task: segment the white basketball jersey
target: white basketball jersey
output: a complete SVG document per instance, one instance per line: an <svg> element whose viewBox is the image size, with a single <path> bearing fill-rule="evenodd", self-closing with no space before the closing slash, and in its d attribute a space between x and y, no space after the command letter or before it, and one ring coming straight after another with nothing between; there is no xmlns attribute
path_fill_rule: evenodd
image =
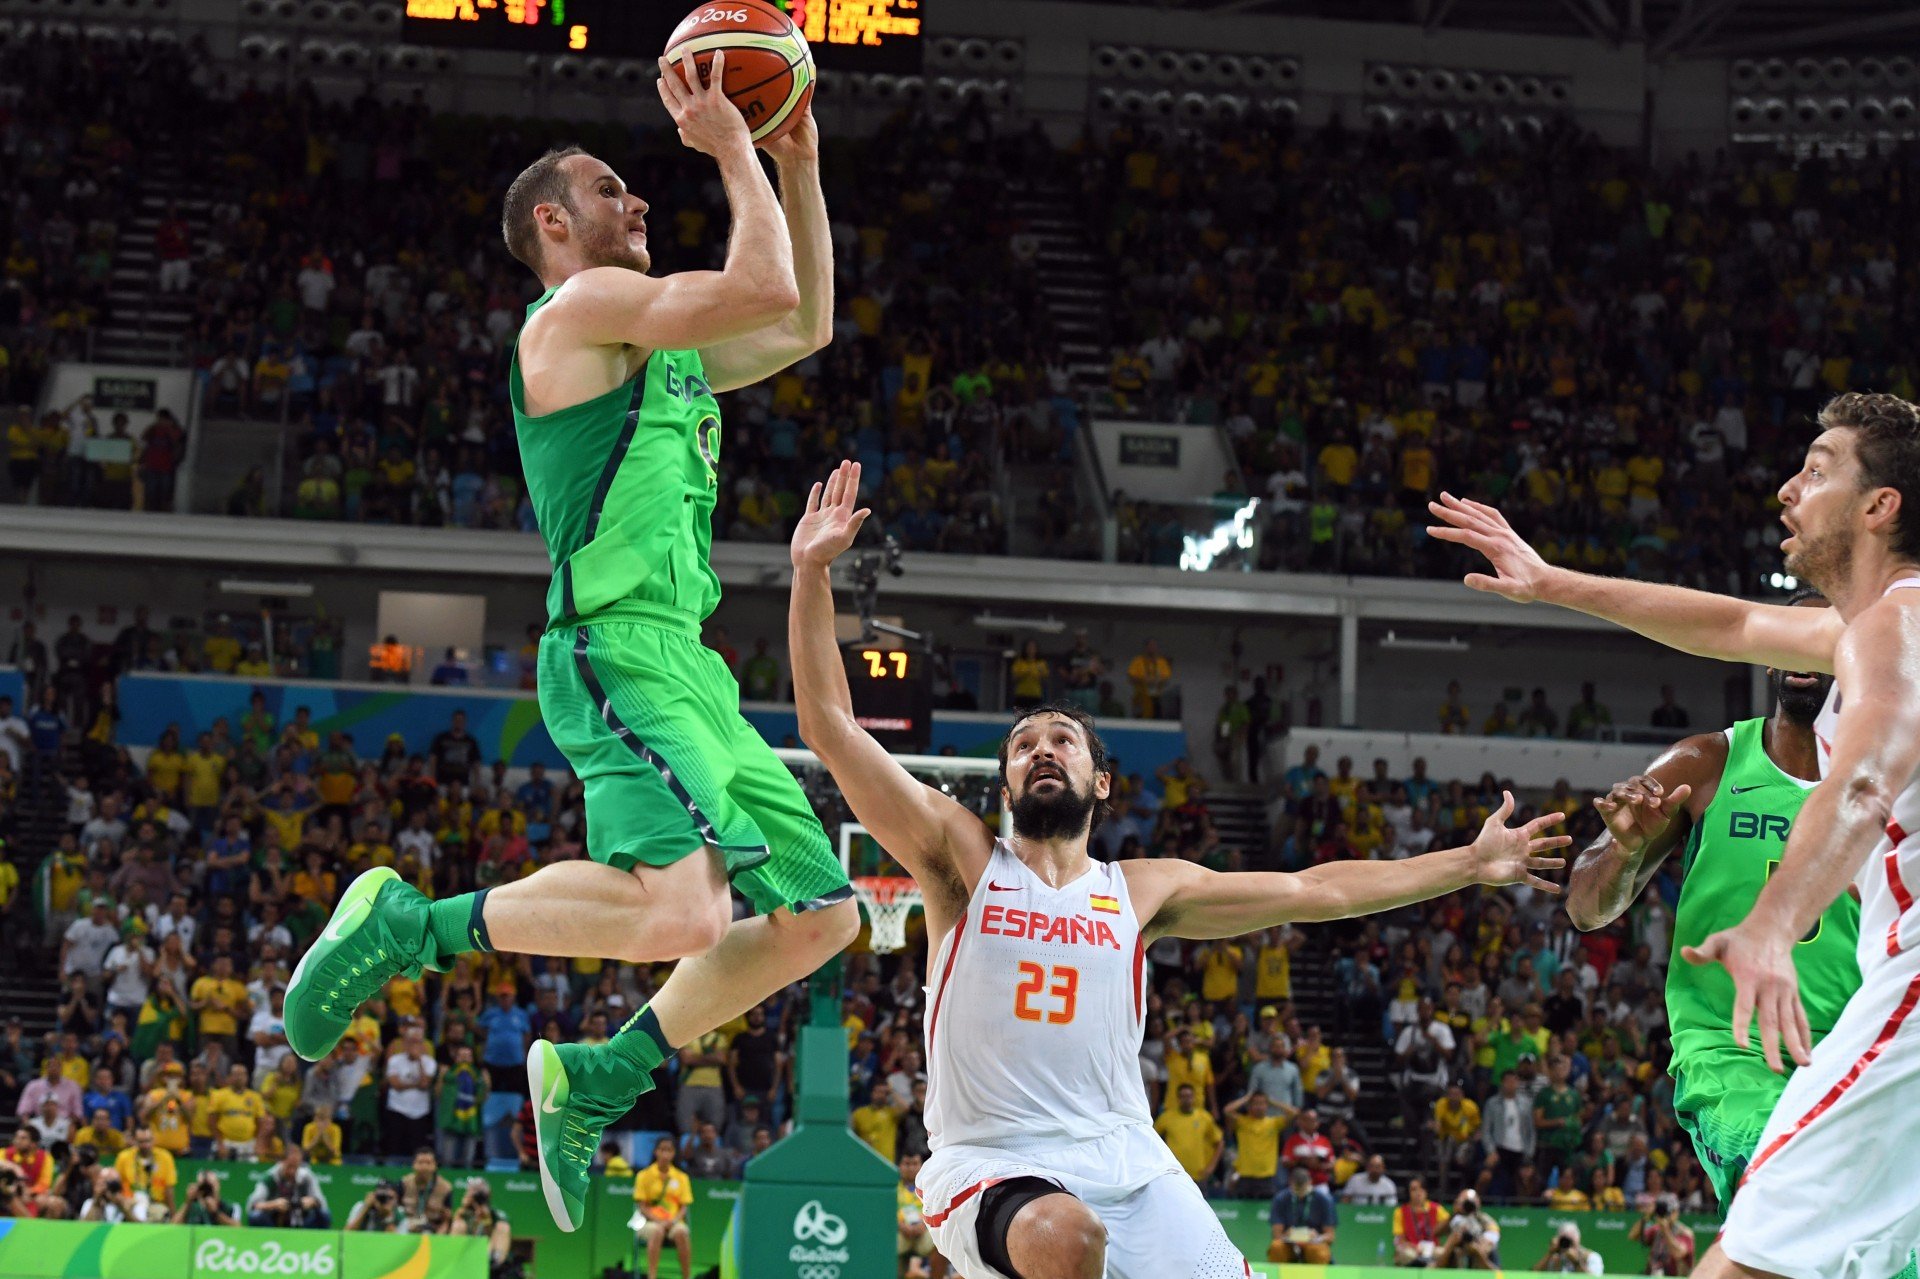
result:
<svg viewBox="0 0 1920 1279"><path fill-rule="evenodd" d="M1860 934L1857 955L1863 973L1920 945L1920 912L1913 911L1914 889L1920 886L1920 784L1911 779L1895 799L1885 833L1854 880L1861 899ZM1845 700L1844 691L1836 681L1814 725L1821 777L1827 775L1837 722ZM1920 588L1920 576L1896 581L1887 591Z"/></svg>
<svg viewBox="0 0 1920 1279"><path fill-rule="evenodd" d="M1094 1140L1126 1124L1152 1124L1137 1058L1144 1031L1144 944L1124 876L1117 866L1099 863L1063 888L1050 888L999 840L964 912L930 964L926 1024L928 1075L926 1118L931 1149L956 1144L1033 1148Z"/></svg>

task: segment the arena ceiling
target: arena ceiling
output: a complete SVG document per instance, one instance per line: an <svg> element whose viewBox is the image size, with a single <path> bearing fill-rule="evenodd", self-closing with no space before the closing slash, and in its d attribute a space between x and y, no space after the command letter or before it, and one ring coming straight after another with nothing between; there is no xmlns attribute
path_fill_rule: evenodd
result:
<svg viewBox="0 0 1920 1279"><path fill-rule="evenodd" d="M1613 44L1644 41L1655 58L1708 56L1755 57L1804 53L1883 52L1920 36L1920 5L1910 0L1131 0L1138 4L1200 12L1294 16L1415 24L1431 30L1481 30L1592 37Z"/></svg>

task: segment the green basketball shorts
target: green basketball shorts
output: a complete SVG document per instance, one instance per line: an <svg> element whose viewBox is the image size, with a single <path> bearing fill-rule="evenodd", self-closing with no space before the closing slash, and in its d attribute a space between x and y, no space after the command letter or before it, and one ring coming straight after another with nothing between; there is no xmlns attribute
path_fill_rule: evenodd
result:
<svg viewBox="0 0 1920 1279"><path fill-rule="evenodd" d="M691 617L629 603L594 621L551 629L541 639L538 662L538 702L550 735L584 784L588 854L595 860L621 869L669 865L710 844L720 851L731 884L760 911L820 909L852 896L848 878L798 781L738 711L739 688L719 655L703 645Z"/></svg>
<svg viewBox="0 0 1920 1279"><path fill-rule="evenodd" d="M1669 1068L1676 1084L1673 1102L1679 1124L1687 1132L1723 1209L1729 1205L1789 1077L1771 1071L1757 1052L1744 1052L1732 1047L1730 1034L1728 1049L1690 1053Z"/></svg>

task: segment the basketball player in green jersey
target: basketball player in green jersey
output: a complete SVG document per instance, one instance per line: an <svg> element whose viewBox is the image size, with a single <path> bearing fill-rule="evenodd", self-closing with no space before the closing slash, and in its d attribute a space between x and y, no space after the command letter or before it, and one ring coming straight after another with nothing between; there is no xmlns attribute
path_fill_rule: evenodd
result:
<svg viewBox="0 0 1920 1279"><path fill-rule="evenodd" d="M1813 726L1833 682L1832 676L1768 670L1776 706L1769 718L1743 720L1724 732L1686 737L1657 758L1644 773L1616 784L1596 804L1609 829L1578 857L1569 881L1567 909L1574 924L1585 932L1605 926L1622 914L1672 851L1682 849L1682 878L1666 981L1666 999L1673 1051L1674 1106L1724 1207L1728 1205L1789 1076L1770 1070L1758 1045L1740 1047L1731 1032L1735 985L1724 967L1683 962L1680 950L1743 920L1779 862L1788 832L1819 775ZM1856 955L1860 909L1855 897L1843 893L1796 948L1795 965L1811 1031L1816 1042L1830 1029L1861 981ZM1808 591L1793 602L1823 608L1826 600Z"/></svg>
<svg viewBox="0 0 1920 1279"><path fill-rule="evenodd" d="M503 231L510 251L539 275L545 291L529 306L510 372L510 395L530 497L555 568L538 662L539 702L549 732L585 785L588 860L553 863L525 879L476 894L431 903L385 869L356 879L291 981L285 1017L290 1045L309 1060L331 1051L357 1006L397 972L444 966L465 950L681 962L656 997L603 1045L531 1043L524 1082L495 1080L531 1093L545 1200L563 1231L579 1226L602 1128L628 1111L666 1055L813 971L854 937L859 921L846 875L800 786L738 711L738 687L721 658L700 643L700 624L719 601L719 582L708 561L721 435L716 393L758 381L820 349L830 338L833 263L812 119L765 148L779 167L784 209L764 172L741 114L719 91L725 56L717 53L704 87L687 59L685 82L663 63L659 90L684 143L716 160L734 220L724 269L650 277L644 219L648 206L603 162L574 148L547 153L514 180L504 199ZM730 884L755 905L758 918L732 923Z"/></svg>

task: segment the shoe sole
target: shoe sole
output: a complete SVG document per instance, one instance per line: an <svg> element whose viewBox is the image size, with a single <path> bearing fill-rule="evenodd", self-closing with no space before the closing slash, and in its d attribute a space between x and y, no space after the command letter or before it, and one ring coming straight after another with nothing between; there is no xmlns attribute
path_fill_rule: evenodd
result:
<svg viewBox="0 0 1920 1279"><path fill-rule="evenodd" d="M556 1224L565 1233L575 1232L579 1224L568 1211L563 1193L549 1171L545 1154L547 1142L545 1108L548 1092L547 1084L550 1077L565 1078L565 1068L552 1044L544 1039L537 1039L529 1049L526 1065L529 1081L538 1156L536 1160L545 1201Z"/></svg>
<svg viewBox="0 0 1920 1279"><path fill-rule="evenodd" d="M317 967L325 963L343 942L352 936L370 913L372 901L389 881L399 881L399 875L390 867L376 867L361 874L351 883L322 931L303 957L289 980L286 998L287 1006L296 1006L311 997L311 992L302 988L304 973L310 964ZM289 1039L289 1046L303 1059L312 1062L326 1058L346 1031L344 1024L339 1034L323 1048L310 1052ZM361 919L348 934L337 938L332 936L338 923L357 911Z"/></svg>

